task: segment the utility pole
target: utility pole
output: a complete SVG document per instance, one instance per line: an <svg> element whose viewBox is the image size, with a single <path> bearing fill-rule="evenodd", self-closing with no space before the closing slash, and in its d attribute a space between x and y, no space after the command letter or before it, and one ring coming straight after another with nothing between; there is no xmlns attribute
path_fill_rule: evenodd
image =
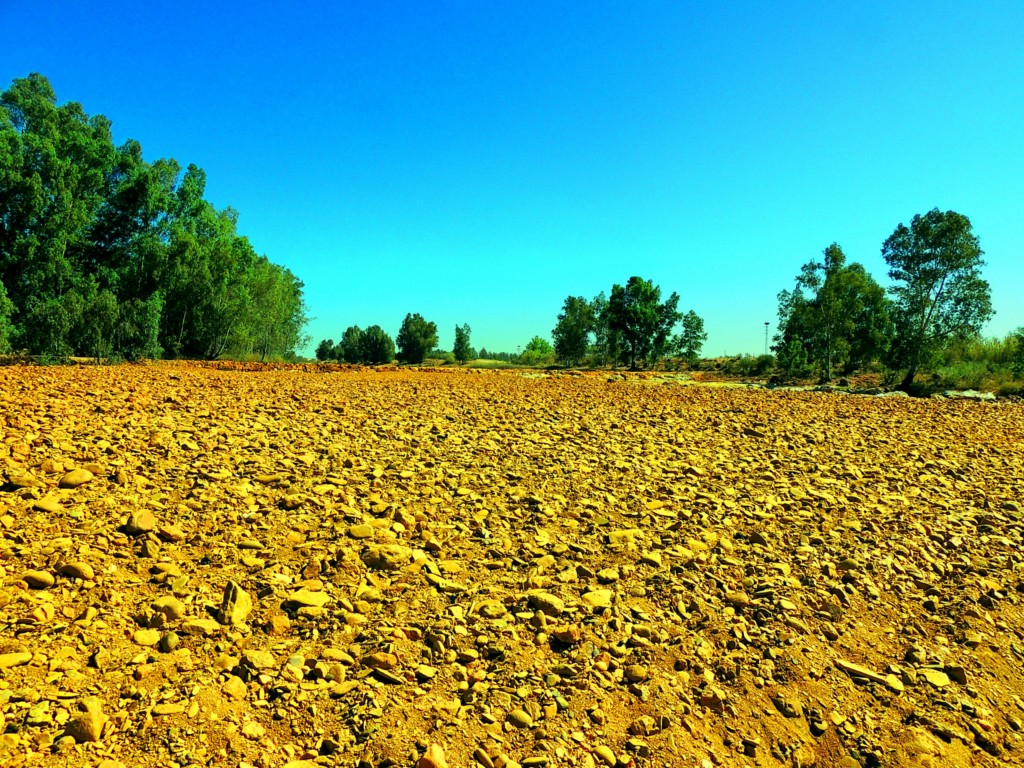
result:
<svg viewBox="0 0 1024 768"><path fill-rule="evenodd" d="M768 353L768 340L769 326L769 322L766 321L764 324L765 328L765 339L764 354L767 355Z"/></svg>

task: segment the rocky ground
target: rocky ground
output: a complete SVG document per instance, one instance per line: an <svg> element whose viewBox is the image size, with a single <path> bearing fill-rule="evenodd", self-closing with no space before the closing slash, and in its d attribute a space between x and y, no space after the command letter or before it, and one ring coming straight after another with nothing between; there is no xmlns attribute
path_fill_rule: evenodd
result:
<svg viewBox="0 0 1024 768"><path fill-rule="evenodd" d="M1020 404L872 398L828 393L685 387L647 378L461 371L214 370L188 364L143 366L0 369L0 765L138 767L179 766L502 768L521 766L958 766L1024 764L1024 643L1021 599L1024 409Z"/></svg>

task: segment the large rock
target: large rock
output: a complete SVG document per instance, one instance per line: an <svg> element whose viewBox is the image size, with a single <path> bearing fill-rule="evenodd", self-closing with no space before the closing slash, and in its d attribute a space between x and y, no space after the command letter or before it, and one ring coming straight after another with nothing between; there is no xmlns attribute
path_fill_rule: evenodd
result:
<svg viewBox="0 0 1024 768"><path fill-rule="evenodd" d="M67 723L65 729L65 735L72 737L77 743L96 742L100 740L103 728L108 719L102 710L102 703L98 697L87 697L80 700L77 707L79 711Z"/></svg>
<svg viewBox="0 0 1024 768"><path fill-rule="evenodd" d="M253 607L253 601L247 592L234 581L229 581L225 588L218 616L220 623L227 625L243 625Z"/></svg>
<svg viewBox="0 0 1024 768"><path fill-rule="evenodd" d="M410 563L413 554L412 549L399 545L379 545L368 547L363 553L361 559L368 568L375 570L392 571L397 570Z"/></svg>

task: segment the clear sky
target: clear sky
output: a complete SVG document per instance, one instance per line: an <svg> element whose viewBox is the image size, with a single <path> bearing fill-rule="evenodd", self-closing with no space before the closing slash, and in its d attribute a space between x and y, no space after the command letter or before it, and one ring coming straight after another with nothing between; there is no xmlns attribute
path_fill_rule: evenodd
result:
<svg viewBox="0 0 1024 768"><path fill-rule="evenodd" d="M116 141L138 139L148 160L169 156L206 169L210 201L240 211L239 229L255 247L305 280L312 339L339 338L345 326L380 324L393 335L410 310L438 323L441 347L451 348L455 323L469 322L474 346L512 352L536 333L547 338L566 295L592 296L635 274L652 280L704 317L709 335L705 355L762 351L765 321L776 321L777 293L833 240L885 284L880 245L898 224L935 207L969 215L985 252L996 313L987 333L1001 335L1024 323L1024 4L1017 0L886 2L656 2L436 0L351 2L0 0L0 89L36 70L50 79L61 102L72 100L113 120Z"/></svg>

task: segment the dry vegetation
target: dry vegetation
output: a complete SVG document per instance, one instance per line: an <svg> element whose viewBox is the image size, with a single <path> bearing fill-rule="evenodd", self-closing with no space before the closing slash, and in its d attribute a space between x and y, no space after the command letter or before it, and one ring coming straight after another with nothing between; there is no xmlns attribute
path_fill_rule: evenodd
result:
<svg viewBox="0 0 1024 768"><path fill-rule="evenodd" d="M524 377L513 372L226 370L162 363L151 367L0 368L0 467L0 764L7 766L403 766L864 766L951 766L1024 764L1021 591L1024 412L1018 404L874 398L834 394L672 386L635 377L612 381L601 375Z"/></svg>

